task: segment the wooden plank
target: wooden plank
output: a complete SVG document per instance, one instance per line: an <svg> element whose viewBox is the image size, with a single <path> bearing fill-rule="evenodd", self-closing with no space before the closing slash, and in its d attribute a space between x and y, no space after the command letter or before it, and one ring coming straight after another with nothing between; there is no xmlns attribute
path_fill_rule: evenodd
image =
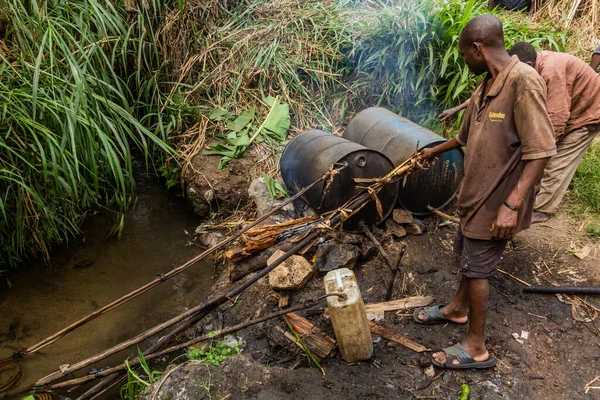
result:
<svg viewBox="0 0 600 400"><path fill-rule="evenodd" d="M435 297L429 296L414 296L411 297L379 303L366 304L366 309L367 313L377 314L381 312L399 310L426 306L432 303Z"/></svg>
<svg viewBox="0 0 600 400"><path fill-rule="evenodd" d="M306 347L315 355L322 359L328 356L336 346L336 341L321 330L313 325L310 321L295 313L290 313L285 316L292 326Z"/></svg>
<svg viewBox="0 0 600 400"><path fill-rule="evenodd" d="M386 339L400 344L416 352L430 351L431 349L425 347L419 344L404 336L400 336L388 329L369 321L370 328L372 333L376 335L380 336Z"/></svg>

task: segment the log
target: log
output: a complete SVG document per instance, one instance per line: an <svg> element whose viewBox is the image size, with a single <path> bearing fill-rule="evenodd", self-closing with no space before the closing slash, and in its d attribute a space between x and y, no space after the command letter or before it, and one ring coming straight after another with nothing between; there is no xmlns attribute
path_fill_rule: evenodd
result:
<svg viewBox="0 0 600 400"><path fill-rule="evenodd" d="M405 298L386 302L366 304L366 312L376 313L378 312L393 311L406 309L426 306L432 303L435 297L432 296L414 296Z"/></svg>
<svg viewBox="0 0 600 400"><path fill-rule="evenodd" d="M228 266L228 270L229 280L232 282L236 282L249 274L263 268L267 265L267 261L278 249L287 252L294 245L289 241L285 241L262 251L258 254L247 258L237 263L233 263Z"/></svg>
<svg viewBox="0 0 600 400"><path fill-rule="evenodd" d="M328 356L336 346L336 341L309 321L296 313L290 313L285 317L301 339L306 347L316 356L322 359Z"/></svg>
<svg viewBox="0 0 600 400"><path fill-rule="evenodd" d="M272 340L276 344L281 347L287 349L295 355L300 355L303 350L301 344L295 339L296 338L277 324L269 329L268 334L268 338Z"/></svg>
<svg viewBox="0 0 600 400"><path fill-rule="evenodd" d="M388 329L369 321L370 328L372 333L379 336L402 345L416 352L430 351L431 349L425 347L419 344L404 336L400 336Z"/></svg>

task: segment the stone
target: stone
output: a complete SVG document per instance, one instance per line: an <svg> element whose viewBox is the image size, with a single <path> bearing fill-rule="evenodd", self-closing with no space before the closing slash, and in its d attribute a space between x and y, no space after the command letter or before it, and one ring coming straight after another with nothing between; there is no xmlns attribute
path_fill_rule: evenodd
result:
<svg viewBox="0 0 600 400"><path fill-rule="evenodd" d="M413 218L412 213L406 210L400 209L394 209L393 212L392 217L393 221L397 223L398 224L408 224L413 222Z"/></svg>
<svg viewBox="0 0 600 400"><path fill-rule="evenodd" d="M405 230L408 235L419 235L423 234L425 230L424 227L419 224L413 222L413 223L408 224L404 224L403 226Z"/></svg>
<svg viewBox="0 0 600 400"><path fill-rule="evenodd" d="M248 189L248 195L254 202L256 206L258 215L259 217L270 211L274 208L280 206L286 199L273 199L270 195L264 178L260 177L252 181ZM292 203L289 203L274 214L273 219L277 222L294 218L294 207Z"/></svg>
<svg viewBox="0 0 600 400"><path fill-rule="evenodd" d="M319 246L316 253L315 265L320 272L328 272L335 269L344 268L353 269L361 253L360 249L358 247L351 244L341 244L333 241Z"/></svg>
<svg viewBox="0 0 600 400"><path fill-rule="evenodd" d="M392 220L388 219L385 223L386 231L396 237L399 238L406 237L407 233L406 229Z"/></svg>
<svg viewBox="0 0 600 400"><path fill-rule="evenodd" d="M207 248L211 248L213 247L225 239L224 235L218 232L209 232L207 233L201 234L197 239L199 243L203 246Z"/></svg>
<svg viewBox="0 0 600 400"><path fill-rule="evenodd" d="M313 265L302 256L293 255L286 260L269 273L268 277L271 288L278 290L297 290L304 286L312 276L314 270ZM278 250L266 261L268 266L286 253L281 250Z"/></svg>

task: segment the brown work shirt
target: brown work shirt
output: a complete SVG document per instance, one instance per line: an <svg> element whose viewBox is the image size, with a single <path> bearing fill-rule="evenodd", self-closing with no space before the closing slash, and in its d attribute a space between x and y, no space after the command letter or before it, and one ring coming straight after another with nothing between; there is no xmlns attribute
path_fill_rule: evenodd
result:
<svg viewBox="0 0 600 400"><path fill-rule="evenodd" d="M560 140L562 136L574 130L587 125L600 124L600 76L585 62L569 54L546 51L537 52L536 69L547 84L547 110L553 125L556 139Z"/></svg>
<svg viewBox="0 0 600 400"><path fill-rule="evenodd" d="M556 149L552 126L546 111L545 84L536 71L513 56L505 65L493 83L487 94L483 95L484 87L488 78L484 79L472 95L463 124L456 139L461 145L466 146L464 165L465 174L458 197L460 211L462 234L468 238L488 240L492 239L491 228L499 209L515 187L523 171L526 160L546 158L556 154ZM533 189L526 197L519 210L517 231L530 227L534 197Z"/></svg>

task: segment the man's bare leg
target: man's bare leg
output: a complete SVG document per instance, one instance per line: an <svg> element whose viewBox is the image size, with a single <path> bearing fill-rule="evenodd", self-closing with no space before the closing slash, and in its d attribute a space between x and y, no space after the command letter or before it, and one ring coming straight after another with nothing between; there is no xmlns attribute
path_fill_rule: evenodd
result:
<svg viewBox="0 0 600 400"><path fill-rule="evenodd" d="M471 279L463 277L461 284L462 288L463 282L466 281L464 290L468 293L468 302L470 319L467 337L460 343L475 361L485 361L489 358L489 354L485 346L485 324L489 293L489 283L487 279ZM446 354L442 351L433 354L433 358L438 362L442 364L446 363ZM455 298L455 301L459 294L461 288L459 286L459 292ZM459 363L456 359L453 363L457 364Z"/></svg>
<svg viewBox="0 0 600 400"><path fill-rule="evenodd" d="M442 315L451 321L458 323L466 323L468 319L467 312L469 306L468 293L468 279L463 276L456 294L450 304L440 309ZM425 317L425 310L418 313L418 319L423 320Z"/></svg>

